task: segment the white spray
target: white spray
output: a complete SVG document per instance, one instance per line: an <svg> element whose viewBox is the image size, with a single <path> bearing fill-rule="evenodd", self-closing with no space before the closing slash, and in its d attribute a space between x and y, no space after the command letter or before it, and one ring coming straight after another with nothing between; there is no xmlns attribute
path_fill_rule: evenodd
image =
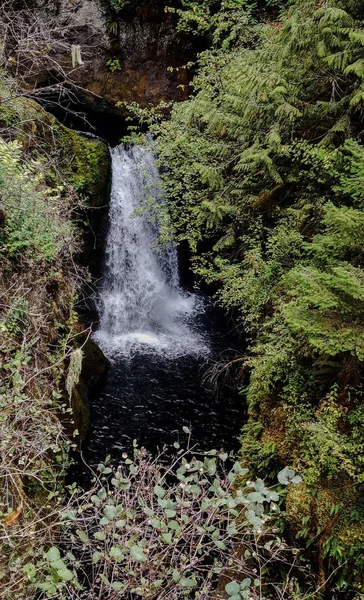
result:
<svg viewBox="0 0 364 600"><path fill-rule="evenodd" d="M179 284L177 251L171 244L157 252L158 229L144 210L141 216L135 211L143 205L147 193L156 202L161 202L159 177L152 154L141 147L127 148L122 144L112 150L112 187L110 205L110 225L107 238L105 276L100 296L100 328L94 336L109 358L119 355L129 356L137 352L156 352L172 358L187 354L208 354L208 346L194 326L194 318L199 310L203 310L203 302L198 296L184 292Z"/></svg>

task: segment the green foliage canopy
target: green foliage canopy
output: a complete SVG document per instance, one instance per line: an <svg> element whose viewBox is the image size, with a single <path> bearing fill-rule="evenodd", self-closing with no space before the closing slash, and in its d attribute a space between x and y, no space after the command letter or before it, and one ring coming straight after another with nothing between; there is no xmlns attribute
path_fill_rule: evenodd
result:
<svg viewBox="0 0 364 600"><path fill-rule="evenodd" d="M343 515L330 539L336 540L330 557L338 560L346 545L360 548L364 542L364 531L356 525L345 538L345 520L358 513L357 490L363 480L362 438L355 433L361 420L364 343L363 331L364 303L363 233L364 151L362 143L362 120L364 104L364 33L360 1L356 0L334 0L324 3L308 0L292 2L275 23L246 26L247 14L241 11L239 34L227 48L222 42L201 55L192 99L174 106L171 120L156 127L158 153L164 174L164 189L176 237L189 244L196 275L213 286L221 303L234 314L240 329L252 341L244 364L251 370L248 391L250 418L243 440L244 449L254 469L275 472L289 453L306 475L309 485L330 490L331 503L344 502ZM318 507L321 528L325 526L322 508ZM274 423L275 409L282 415L280 422Z"/></svg>

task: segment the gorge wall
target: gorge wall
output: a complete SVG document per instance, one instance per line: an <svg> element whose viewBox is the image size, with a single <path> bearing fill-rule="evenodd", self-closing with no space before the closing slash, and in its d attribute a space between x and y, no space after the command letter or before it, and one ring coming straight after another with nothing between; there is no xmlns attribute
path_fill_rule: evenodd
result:
<svg viewBox="0 0 364 600"><path fill-rule="evenodd" d="M131 6L114 11L109 0L60 0L53 2L46 0L32 0L24 7L23 1L16 6L19 18L26 22L30 30L42 31L45 43L41 62L32 54L24 61L24 42L14 39L7 45L8 60L14 70L21 73L27 85L45 88L57 82L65 82L73 86L73 90L92 101L105 101L103 108L111 109L119 102L137 102L143 105L186 98L188 93L188 73L183 65L192 55L192 43L176 32L176 15L164 11L168 2L164 0L141 0L134 2ZM79 47L80 53L76 62L72 61L72 47ZM33 35L30 42L35 44Z"/></svg>

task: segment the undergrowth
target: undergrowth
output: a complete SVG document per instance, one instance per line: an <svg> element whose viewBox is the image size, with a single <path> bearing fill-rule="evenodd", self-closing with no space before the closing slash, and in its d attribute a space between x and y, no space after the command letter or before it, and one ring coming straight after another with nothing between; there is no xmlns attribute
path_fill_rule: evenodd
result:
<svg viewBox="0 0 364 600"><path fill-rule="evenodd" d="M272 598L280 599L299 598L299 578L306 578L307 599L317 597L306 566L299 559L299 549L287 546L279 534L278 520L280 499L285 487L299 485L302 479L286 467L279 475L279 485L267 487L263 480L247 481L247 470L225 453L214 450L204 453L191 449L179 449L174 455L153 457L134 443L134 455L125 454L120 465L114 466L108 461L99 465L91 487L88 491L74 490L67 507L62 511L58 543L50 548L40 548L32 561L24 565L24 572L31 585L49 598L109 598L175 600L226 598L233 600ZM226 469L227 461L232 467Z"/></svg>
<svg viewBox="0 0 364 600"><path fill-rule="evenodd" d="M199 21L209 32L212 42L210 49L200 55L190 100L174 105L171 119L157 122L155 110L149 120L162 172L164 192L175 237L190 247L193 267L198 280L207 283L234 320L237 331L249 341L248 351L241 357L242 393L249 402L249 421L242 435L243 456L254 473L274 475L289 461L303 474L305 489L289 491L287 498L287 529L306 543L321 582L335 568L343 589L355 588L358 594L363 593L363 411L364 307L363 222L364 158L362 122L363 115L364 41L362 2L353 0L291 2L272 23L252 23L249 3L229 1L211 21ZM191 27L194 15L206 15L206 6L187 1L180 27Z"/></svg>
<svg viewBox="0 0 364 600"><path fill-rule="evenodd" d="M75 309L84 285L89 279L87 272L75 264L75 257L81 250L80 234L76 225L85 202L76 192L74 181L64 173L56 138L55 122L34 102L15 96L11 81L1 77L3 106L0 111L2 126L0 142L0 247L1 263L0 286L0 594L2 598L29 598L28 587L22 566L30 560L40 545L49 545L58 527L59 513L65 498L64 479L69 463L69 450L75 444L71 434L74 427L69 395L64 392L68 368L74 354L85 338Z"/></svg>

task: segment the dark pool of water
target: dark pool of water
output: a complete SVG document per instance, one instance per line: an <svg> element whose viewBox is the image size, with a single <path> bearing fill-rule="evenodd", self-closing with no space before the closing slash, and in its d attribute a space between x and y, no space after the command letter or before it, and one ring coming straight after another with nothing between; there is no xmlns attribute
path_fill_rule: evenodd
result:
<svg viewBox="0 0 364 600"><path fill-rule="evenodd" d="M89 437L83 449L84 458L88 464L95 465L110 454L113 462L117 461L123 452L129 452L134 440L154 453L177 441L185 444L187 436L182 429L185 425L192 430L192 440L202 451L213 448L238 451L239 443L237 438L245 419L246 409L244 399L239 393L236 381L236 372L228 379L221 377L218 386L211 385L210 368L219 361L224 363L237 355L236 341L224 331L226 324L216 310L210 309L200 326L205 328L208 320L211 352L209 357L184 356L173 360L148 352L136 354L132 359L119 358L112 361L102 390L92 404L91 423Z"/></svg>

